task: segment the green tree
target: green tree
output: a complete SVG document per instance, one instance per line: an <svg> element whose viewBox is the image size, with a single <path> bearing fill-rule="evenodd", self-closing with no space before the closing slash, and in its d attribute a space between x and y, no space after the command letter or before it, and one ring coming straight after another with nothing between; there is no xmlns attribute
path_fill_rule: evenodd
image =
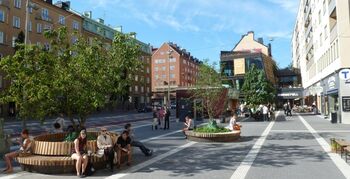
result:
<svg viewBox="0 0 350 179"><path fill-rule="evenodd" d="M210 120L219 115L224 111L224 108L227 94L225 89L222 85L221 77L220 73L215 70L215 63L211 65L209 63L208 65L208 60L205 60L203 64L200 65L198 74L199 74L196 81L195 89L193 92L193 97L197 99L201 99L202 101L202 106L199 110L204 110L208 115Z"/></svg>
<svg viewBox="0 0 350 179"><path fill-rule="evenodd" d="M245 75L244 82L242 89L244 93L247 104L255 108L257 106L261 104L271 103L275 100L276 91L272 83L267 80L266 77L265 73L261 70L257 69L255 65L253 65Z"/></svg>
<svg viewBox="0 0 350 179"><path fill-rule="evenodd" d="M45 32L45 36L50 42L50 48L44 48L41 46L25 46L25 48L19 48L15 55L4 58L0 63L0 68L8 75L5 77L13 82L2 94L0 98L2 102L14 101L18 107L19 111L19 117L23 119L30 118L41 119L59 113L63 113L76 125L74 118L77 118L80 126L84 127L87 117L99 107L103 107L106 103L106 100L113 94L122 95L127 93L131 80L128 75L133 75L134 71L139 65L138 55L139 51L139 47L135 44L135 40L126 34L122 34L118 33L115 37L111 47L107 46L99 40L88 41L77 34L68 34L66 28L65 27L55 30Z"/></svg>

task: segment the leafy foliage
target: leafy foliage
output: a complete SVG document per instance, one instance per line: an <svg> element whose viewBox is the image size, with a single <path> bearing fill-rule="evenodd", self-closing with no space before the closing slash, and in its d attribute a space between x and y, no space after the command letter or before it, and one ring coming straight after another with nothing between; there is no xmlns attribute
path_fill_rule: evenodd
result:
<svg viewBox="0 0 350 179"><path fill-rule="evenodd" d="M196 82L195 89L193 93L193 97L197 99L201 99L202 101L203 106L197 107L200 109L198 110L203 110L208 113L209 119L212 119L217 116L221 114L224 110L224 105L226 101L226 99L227 93L225 89L222 85L221 79L221 75L215 69L215 64L210 65L208 64L208 60L205 60L203 64L200 65L199 70L199 75Z"/></svg>
<svg viewBox="0 0 350 179"><path fill-rule="evenodd" d="M230 132L230 130L223 127L220 127L217 125L215 120L210 120L208 124L202 127L197 128L194 130L195 132L206 133L217 133Z"/></svg>
<svg viewBox="0 0 350 179"><path fill-rule="evenodd" d="M246 74L245 73L245 78L244 83L242 89L245 95L245 100L247 104L253 106L251 107L255 107L261 104L265 104L271 102L273 102L275 97L276 91L271 82L269 82L266 78L265 74L262 70L258 70L254 64Z"/></svg>
<svg viewBox="0 0 350 179"><path fill-rule="evenodd" d="M3 92L0 98L1 102L9 102L14 101L19 109L19 117L23 119L28 118L42 119L53 114L62 113L69 117L73 124L76 125L74 118L78 118L79 127L83 127L88 116L95 111L97 107L103 107L111 94L122 95L126 94L131 81L126 75L133 75L139 65L139 48L131 37L126 34L117 33L112 44L111 48L107 48L104 43L96 39L89 41L75 34L68 34L66 28L63 27L58 30L49 31L45 32L45 36L50 42L51 48L45 49L41 46L24 46L22 43L23 48L18 48L14 56L8 56L1 60L0 64L0 68L7 74L6 78L12 81L10 87ZM78 39L72 42L70 39Z"/></svg>

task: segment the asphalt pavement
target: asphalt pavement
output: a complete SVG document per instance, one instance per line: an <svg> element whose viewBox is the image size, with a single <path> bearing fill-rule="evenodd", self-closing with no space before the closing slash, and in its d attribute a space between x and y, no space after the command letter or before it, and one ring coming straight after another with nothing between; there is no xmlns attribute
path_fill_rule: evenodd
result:
<svg viewBox="0 0 350 179"><path fill-rule="evenodd" d="M325 179L334 178L339 179L346 178L350 178L350 167L347 162L337 154L331 153L329 144L330 138L342 138L350 141L350 125L340 124L333 124L319 116L306 114L294 115L291 117L285 117L283 113L280 113L275 122L259 122L249 119L242 121L242 131L240 141L229 143L199 143L186 140L181 132L182 124L172 120L170 130L151 130L151 120L136 121L132 123L135 127L135 132L138 139L142 141L145 145L154 150L153 156L149 157L144 156L137 148L133 149L133 161L131 167L123 166L120 169L112 173L107 170L101 170L96 172L94 176L88 178L106 178L151 179L160 178L164 179L171 178L216 178L220 179L239 178L279 179L310 178ZM75 174L53 175L46 175L34 173L22 172L17 166L15 174L9 175L0 175L0 177L29 179L36 178L42 179L53 178L59 178L63 176L66 178L76 178ZM121 125L113 126L106 124L111 130L120 130Z"/></svg>

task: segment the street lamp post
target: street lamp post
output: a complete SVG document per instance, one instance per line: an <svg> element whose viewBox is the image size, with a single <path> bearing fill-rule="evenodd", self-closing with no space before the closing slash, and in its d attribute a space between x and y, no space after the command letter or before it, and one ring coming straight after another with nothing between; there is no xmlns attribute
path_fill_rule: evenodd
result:
<svg viewBox="0 0 350 179"><path fill-rule="evenodd" d="M168 84L167 99L168 97L167 102L167 106L170 107L170 100L171 102L170 95L170 73L171 75L170 70L170 62L171 56L173 52L173 50L169 50L168 53Z"/></svg>

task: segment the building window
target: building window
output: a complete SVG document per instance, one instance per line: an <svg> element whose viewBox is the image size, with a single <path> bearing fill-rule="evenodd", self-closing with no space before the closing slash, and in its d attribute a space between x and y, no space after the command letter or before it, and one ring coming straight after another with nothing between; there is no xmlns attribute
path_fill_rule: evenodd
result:
<svg viewBox="0 0 350 179"><path fill-rule="evenodd" d="M150 73L150 69L151 68L147 67L146 72L149 73Z"/></svg>
<svg viewBox="0 0 350 179"><path fill-rule="evenodd" d="M20 28L20 18L16 16L13 16L13 27L18 28Z"/></svg>
<svg viewBox="0 0 350 179"><path fill-rule="evenodd" d="M65 25L65 17L61 15L59 15L59 24L64 25Z"/></svg>
<svg viewBox="0 0 350 179"><path fill-rule="evenodd" d="M132 92L132 87L130 86L129 88L129 92Z"/></svg>
<svg viewBox="0 0 350 179"><path fill-rule="evenodd" d="M52 26L50 25L45 24L44 27L44 31L48 31L52 29Z"/></svg>
<svg viewBox="0 0 350 179"><path fill-rule="evenodd" d="M326 10L326 0L323 0L323 14L325 14Z"/></svg>
<svg viewBox="0 0 350 179"><path fill-rule="evenodd" d="M14 0L14 7L19 8L21 8L21 0Z"/></svg>
<svg viewBox="0 0 350 179"><path fill-rule="evenodd" d="M150 78L148 76L146 79L147 84L151 83L150 82Z"/></svg>
<svg viewBox="0 0 350 179"><path fill-rule="evenodd" d="M170 74L170 78L175 78L175 74Z"/></svg>
<svg viewBox="0 0 350 179"><path fill-rule="evenodd" d="M17 37L13 36L12 39L12 47L15 47L16 45L16 41Z"/></svg>
<svg viewBox="0 0 350 179"><path fill-rule="evenodd" d="M164 67L163 65L162 70L165 71L166 69L165 65Z"/></svg>
<svg viewBox="0 0 350 179"><path fill-rule="evenodd" d="M144 93L144 88L145 87L141 86L141 93Z"/></svg>
<svg viewBox="0 0 350 179"><path fill-rule="evenodd" d="M163 74L162 77L164 79L166 79L166 75Z"/></svg>
<svg viewBox="0 0 350 179"><path fill-rule="evenodd" d="M43 20L48 21L49 21L49 13L48 9L43 8L42 10L41 17Z"/></svg>
<svg viewBox="0 0 350 179"><path fill-rule="evenodd" d="M328 34L327 30L328 32L327 24L324 28L324 32L325 38L326 40L328 38Z"/></svg>
<svg viewBox="0 0 350 179"><path fill-rule="evenodd" d="M186 60L183 60L183 64L186 64Z"/></svg>
<svg viewBox="0 0 350 179"><path fill-rule="evenodd" d="M176 62L176 58L170 58L169 61L172 62Z"/></svg>
<svg viewBox="0 0 350 179"><path fill-rule="evenodd" d="M321 9L318 13L318 21L320 25L321 22Z"/></svg>
<svg viewBox="0 0 350 179"><path fill-rule="evenodd" d="M1 32L0 30L0 44L3 44L4 42L4 32Z"/></svg>
<svg viewBox="0 0 350 179"><path fill-rule="evenodd" d="M155 71L158 71L160 69L157 67L155 67Z"/></svg>
<svg viewBox="0 0 350 179"><path fill-rule="evenodd" d="M323 39L323 34L321 32L320 37L320 47L322 47Z"/></svg>
<svg viewBox="0 0 350 179"><path fill-rule="evenodd" d="M44 46L45 51L46 50L50 50L50 44L49 43L45 43Z"/></svg>
<svg viewBox="0 0 350 179"><path fill-rule="evenodd" d="M138 92L138 86L135 86L135 92Z"/></svg>
<svg viewBox="0 0 350 179"><path fill-rule="evenodd" d="M42 24L38 23L37 26L37 33L42 33Z"/></svg>
<svg viewBox="0 0 350 179"><path fill-rule="evenodd" d="M0 11L0 22L4 22L5 20L5 12L1 10Z"/></svg>
<svg viewBox="0 0 350 179"><path fill-rule="evenodd" d="M28 23L28 31L30 31L31 33L32 29L32 22L30 20Z"/></svg>
<svg viewBox="0 0 350 179"><path fill-rule="evenodd" d="M175 66L170 66L170 70L174 70L175 68Z"/></svg>
<svg viewBox="0 0 350 179"><path fill-rule="evenodd" d="M150 88L149 87L145 88L147 89L147 93L150 93Z"/></svg>
<svg viewBox="0 0 350 179"><path fill-rule="evenodd" d="M156 80L159 79L159 75L155 75L155 78Z"/></svg>
<svg viewBox="0 0 350 179"><path fill-rule="evenodd" d="M73 23L73 29L75 30L79 30L79 22L78 22L74 20Z"/></svg>
<svg viewBox="0 0 350 179"><path fill-rule="evenodd" d="M33 8L30 6L28 7L29 13L32 13L33 12Z"/></svg>

